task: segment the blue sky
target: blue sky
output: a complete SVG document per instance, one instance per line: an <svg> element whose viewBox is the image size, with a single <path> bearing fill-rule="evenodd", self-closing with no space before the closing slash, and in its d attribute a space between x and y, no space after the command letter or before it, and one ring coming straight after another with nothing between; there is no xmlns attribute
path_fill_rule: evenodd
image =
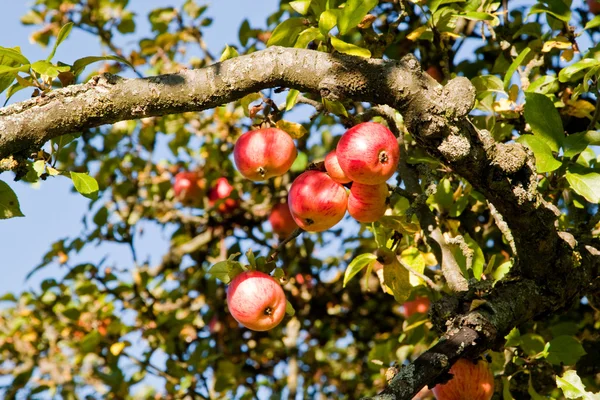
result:
<svg viewBox="0 0 600 400"><path fill-rule="evenodd" d="M42 280L49 277L61 276L65 273L53 265L44 269L25 283L25 275L40 262L52 242L60 238L72 237L83 229L81 220L88 207L88 200L80 195L71 192L72 184L67 178L61 177L47 180L36 187L18 182L12 182L12 174L6 172L0 178L9 184L18 195L22 210L26 217L5 220L0 223L0 294L10 291L19 292L28 288L36 288ZM243 0L216 1L211 2L206 15L213 17L213 25L203 32L210 51L219 55L225 44L237 44L238 28L244 18L248 18L252 26L265 26L266 15L276 9L278 2L274 0L260 0L260 7ZM31 60L47 58L49 50L29 42L28 38L35 27L22 26L19 20L33 2L14 1L4 5L0 17L0 46L7 47L20 46L24 54ZM83 56L103 54L98 39L84 32L75 30L59 48L54 59L69 63ZM182 4L184 0L131 0L130 7L137 15L138 35L148 34L149 29L146 17L150 9L171 5L176 7ZM155 259L166 251L169 239L156 228L150 226L139 243L140 254L150 254ZM124 248L117 246L104 246L99 249L89 248L80 255L81 260L98 259L110 252L112 259L131 265L129 252ZM135 42L135 37L130 35L122 38L124 44ZM29 92L25 90L14 97L19 100L25 99Z"/></svg>

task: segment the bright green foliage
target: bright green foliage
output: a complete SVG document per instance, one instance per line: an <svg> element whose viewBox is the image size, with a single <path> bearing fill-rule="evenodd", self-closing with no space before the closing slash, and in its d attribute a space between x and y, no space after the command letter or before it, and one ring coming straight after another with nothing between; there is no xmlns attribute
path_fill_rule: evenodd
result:
<svg viewBox="0 0 600 400"><path fill-rule="evenodd" d="M509 238L499 229L488 201L473 186L419 147L398 114L392 116L404 138L405 160L424 194L407 191L402 175L390 183L389 213L373 224L361 225L349 219L323 234L302 234L269 259L277 240L266 222L271 207L285 197L293 179L336 147L340 132L360 119L370 105L346 99L332 100L288 88L258 92L210 111L133 120L61 136L37 153L16 178L46 185L57 179L71 178L75 189L91 201L82 232L54 242L33 273L51 264L62 265L64 274L44 281L41 288L0 297L0 376L8 382L3 396L74 398L88 392L95 398L254 398L259 391L275 397L292 390L301 398L352 398L375 394L385 386L385 368L410 361L432 345L438 337L426 315L403 316L400 306L420 295L438 301L448 289L440 270L441 256L419 220L419 206L426 205L451 243L451 254L474 292L487 285L497 287L515 264ZM239 43L220 43L222 51L211 55L202 36L212 23L202 3L188 0L178 9L166 3L146 16L135 14L128 0L79 1L38 0L21 21L36 28L30 39L51 48L45 60L30 60L18 48L0 47L0 89L8 103L18 90L28 90L35 97L88 80L99 73L154 75L201 67L273 46L293 47L372 58L398 59L417 52L423 69L438 67L444 83L459 75L471 79L478 97L470 119L478 129L485 129L497 142L523 144L534 156L540 195L560 211L560 230L599 238L600 166L597 96L600 89L600 19L562 0L539 1L504 12L499 1L426 1L284 0L260 27L244 21L238 31ZM506 337L505 352L488 352L496 375L496 395L508 399L553 397L597 399L600 319L592 296L588 301L516 328ZM258 333L242 329L226 310L226 284L247 267L270 273L282 283L288 300L284 322L272 331ZM235 141L243 132L266 122L286 130L297 142L298 156L289 173L258 185L236 174L231 156ZM106 55L82 55L70 65L53 59L58 46L81 35L81 30L91 31L106 47ZM199 171L201 200L191 208L180 204L172 189L174 176L181 171ZM170 249L157 261L140 254L137 240L148 225L160 228ZM91 246L121 246L131 251L131 259L81 261L80 252ZM224 213L207 195L221 176L230 181L237 207ZM0 219L22 216L16 196L4 177L0 184ZM376 251L389 250L396 259L377 273ZM585 38L594 43L578 54L574 45ZM527 185L517 173L510 184L517 188ZM118 48L116 39L127 39L130 49ZM138 30L145 17L150 30ZM311 114L301 113L311 103Z"/></svg>

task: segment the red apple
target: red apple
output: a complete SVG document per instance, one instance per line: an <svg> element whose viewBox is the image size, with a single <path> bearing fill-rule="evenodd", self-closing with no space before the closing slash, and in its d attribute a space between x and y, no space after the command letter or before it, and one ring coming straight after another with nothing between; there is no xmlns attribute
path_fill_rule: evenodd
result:
<svg viewBox="0 0 600 400"><path fill-rule="evenodd" d="M230 313L238 322L249 329L256 331L265 331L276 327L284 318L286 306L286 298L282 288L278 282L270 276L262 272L256 271L246 271L241 273L233 279L228 288L227 293L227 302Z"/></svg>
<svg viewBox="0 0 600 400"><path fill-rule="evenodd" d="M421 296L417 296L414 300L410 301L406 301L403 305L404 309L403 314L408 319L412 315L416 313L427 313L429 309L430 303L429 297Z"/></svg>
<svg viewBox="0 0 600 400"><path fill-rule="evenodd" d="M349 179L341 168L339 164L335 149L329 153L326 157L324 162L325 168L330 177L335 181L342 184L351 182L351 179Z"/></svg>
<svg viewBox="0 0 600 400"><path fill-rule="evenodd" d="M281 237L287 237L299 227L294 220L289 209L287 202L285 203L279 203L274 206L269 217L269 221L272 227L274 233Z"/></svg>
<svg viewBox="0 0 600 400"><path fill-rule="evenodd" d="M345 132L338 143L336 152L339 164L348 178L355 182L372 185L383 183L395 173L399 158L399 147L396 139L390 130L380 124L372 122L366 122L357 125Z"/></svg>
<svg viewBox="0 0 600 400"><path fill-rule="evenodd" d="M297 150L291 136L281 129L275 128L264 128L244 133L236 142L233 153L235 163L237 168L242 175L248 179L255 181L259 181L266 180L272 177L282 175L288 171L296 158L297 154Z"/></svg>
<svg viewBox="0 0 600 400"><path fill-rule="evenodd" d="M439 67L435 66L431 66L426 69L426 73L428 74L439 83L442 83L443 79L443 75L442 72Z"/></svg>
<svg viewBox="0 0 600 400"><path fill-rule="evenodd" d="M236 209L239 205L237 200L229 198L233 189L226 177L222 177L217 179L216 183L210 191L208 197L210 206L213 206L217 201L221 200L217 207L217 210L222 213L229 213Z"/></svg>
<svg viewBox="0 0 600 400"><path fill-rule="evenodd" d="M366 223L375 221L382 217L387 209L386 200L388 193L388 187L386 182L375 185L367 185L354 182L350 190L350 194L348 200L348 211L351 216L358 221Z"/></svg>
<svg viewBox="0 0 600 400"><path fill-rule="evenodd" d="M186 205L198 204L202 201L204 186L204 184L197 172L185 171L184 172L180 172L175 175L175 181L173 187L175 197L182 203Z"/></svg>
<svg viewBox="0 0 600 400"><path fill-rule="evenodd" d="M491 400L494 390L494 377L488 363L484 360L480 360L476 363L466 359L459 359L451 368L449 372L453 375L452 379L445 384L438 384L432 390L437 400Z"/></svg>
<svg viewBox="0 0 600 400"><path fill-rule="evenodd" d="M596 15L600 13L600 2L597 0L587 0L587 5L588 3L589 10L592 14Z"/></svg>
<svg viewBox="0 0 600 400"><path fill-rule="evenodd" d="M334 226L343 218L347 208L348 196L344 187L340 184L336 182L326 173L313 170L305 172L296 178L292 184L288 196L288 202L291 213L298 226L305 230L313 232L318 232L326 230Z"/></svg>

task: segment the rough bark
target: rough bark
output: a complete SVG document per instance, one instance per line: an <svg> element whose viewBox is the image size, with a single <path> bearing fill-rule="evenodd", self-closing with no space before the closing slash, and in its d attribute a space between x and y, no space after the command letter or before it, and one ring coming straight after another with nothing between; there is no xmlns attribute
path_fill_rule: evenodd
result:
<svg viewBox="0 0 600 400"><path fill-rule="evenodd" d="M512 327L522 322L565 307L582 295L598 268L598 256L584 246L596 249L597 244L570 241L554 227L557 215L536 193L537 179L533 156L520 145L495 143L488 132L476 130L465 117L474 104L475 90L466 78L455 78L442 87L421 71L418 61L411 56L398 60L365 59L339 54L329 54L309 50L272 47L266 50L228 60L199 70L184 70L179 73L139 79L126 79L106 74L87 83L53 91L45 96L29 100L0 109L0 160L26 155L57 136L123 120L210 109L266 88L285 87L316 93L330 100L349 98L358 101L389 105L402 113L408 130L422 147L468 181L491 202L510 230L518 257L510 277L481 295L475 296L475 291L436 304L432 316L435 325L445 333L439 343L398 374L378 399L409 399L426 384L431 384L461 356L473 356L497 344ZM469 305L477 296L486 301L470 312Z"/></svg>

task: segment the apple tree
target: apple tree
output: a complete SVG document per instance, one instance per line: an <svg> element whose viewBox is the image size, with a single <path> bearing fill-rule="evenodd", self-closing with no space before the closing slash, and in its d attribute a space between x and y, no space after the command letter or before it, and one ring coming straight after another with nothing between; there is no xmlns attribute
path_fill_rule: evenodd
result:
<svg viewBox="0 0 600 400"><path fill-rule="evenodd" d="M513 1L455 0L283 0L261 26L241 23L237 43L221 43L222 54L211 54L203 35L212 25L204 4L190 0L137 16L128 0L37 0L21 21L37 28L31 39L48 48L48 59L31 60L16 47L0 47L0 89L8 102L0 111L0 219L23 216L11 180L52 185L55 179L72 179L74 190L91 199L81 233L49 243L49 250L32 273L54 263L65 273L42 282L41 287L0 297L0 380L5 398L61 397L66 398L336 398L407 399L433 396L427 389L451 380L450 367L461 358L487 364L494 377L494 398L597 398L600 387L600 185L599 130L600 21L598 5L566 0ZM400 158L382 190L360 192L365 205L381 192L386 199L376 217L350 217L319 233L291 226L286 201L292 183L307 171L329 177L347 172L342 160L351 150L337 143L347 129L371 121L391 132ZM263 278L284 288L286 317L272 330L256 332L239 325L228 308L227 285L245 270L258 270ZM243 132L275 127L289 134L296 146L293 162L270 179L254 182L235 170L233 148ZM105 54L81 54L72 64L56 60L54 54L65 38L92 33L103 46ZM160 260L149 259L139 241L148 226L160 227L170 247ZM128 248L130 259L82 259L87 247ZM317 210L313 223L326 218L315 204L330 199L325 189L302 197L302 204ZM327 169L326 156L337 148L340 170ZM15 103L13 95L22 90L32 97ZM340 187L342 199L359 181ZM286 152L274 146L269 163ZM149 30L137 29L145 17Z"/></svg>

